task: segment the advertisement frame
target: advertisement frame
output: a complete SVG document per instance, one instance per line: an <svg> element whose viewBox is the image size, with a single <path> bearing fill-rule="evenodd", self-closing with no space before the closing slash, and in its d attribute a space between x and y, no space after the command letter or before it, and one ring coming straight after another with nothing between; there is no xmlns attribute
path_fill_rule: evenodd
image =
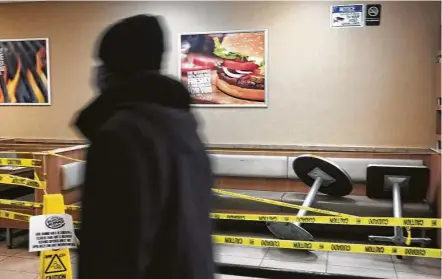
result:
<svg viewBox="0 0 442 279"><path fill-rule="evenodd" d="M0 39L0 42L15 42L22 41L20 42L31 41L45 41L46 43L46 54L47 66L46 64L47 70L47 84L48 84L47 88L48 102L44 103L0 103L0 106L12 106L10 107L18 106L16 107L25 106L51 106L52 104L51 84L50 57L50 52L49 39L48 37L44 38L40 38L39 37L35 38L31 38L13 39Z"/></svg>
<svg viewBox="0 0 442 279"><path fill-rule="evenodd" d="M181 73L181 37L184 35L196 35L215 34L238 33L245 33L264 32L264 65L266 80L264 87L265 93L265 101L261 104L191 104L192 107L201 108L268 108L269 103L268 70L269 52L268 45L269 47L268 29L257 28L259 29L239 29L220 31L212 31L190 32L184 32L178 33L178 43L177 41L178 49L178 55L177 59L178 61L177 77L181 83L182 78Z"/></svg>

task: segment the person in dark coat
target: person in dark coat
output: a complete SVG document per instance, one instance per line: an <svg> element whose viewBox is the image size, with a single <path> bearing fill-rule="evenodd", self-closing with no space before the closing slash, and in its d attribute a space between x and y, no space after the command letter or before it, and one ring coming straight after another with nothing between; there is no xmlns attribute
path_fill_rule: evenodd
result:
<svg viewBox="0 0 442 279"><path fill-rule="evenodd" d="M139 15L121 20L106 30L99 43L97 57L102 63L97 72L97 81L100 95L80 113L75 123L77 128L91 143L88 153L82 197L82 223L80 238L78 279L213 279L214 267L212 252L210 209L211 191L214 182L210 165L203 143L197 133L197 122L190 110L190 94L180 82L160 74L161 61L165 49L162 28L158 18L145 15Z"/></svg>

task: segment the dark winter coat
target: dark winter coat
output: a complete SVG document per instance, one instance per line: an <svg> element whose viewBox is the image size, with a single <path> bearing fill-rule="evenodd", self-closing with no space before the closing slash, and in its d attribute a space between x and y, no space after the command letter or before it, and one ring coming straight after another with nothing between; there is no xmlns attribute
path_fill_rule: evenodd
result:
<svg viewBox="0 0 442 279"><path fill-rule="evenodd" d="M211 191L213 180L208 158L203 145L197 133L197 124L189 109L189 93L179 82L156 73L144 73L125 77L107 77L100 82L101 95L81 112L75 125L91 143L87 158L85 181L82 194L82 224L78 279L212 279L214 271L211 241L211 222L209 218Z"/></svg>

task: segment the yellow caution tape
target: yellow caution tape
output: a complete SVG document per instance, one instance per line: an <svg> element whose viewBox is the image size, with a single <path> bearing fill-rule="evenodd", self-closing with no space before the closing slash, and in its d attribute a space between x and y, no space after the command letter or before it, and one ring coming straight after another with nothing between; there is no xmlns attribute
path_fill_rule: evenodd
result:
<svg viewBox="0 0 442 279"><path fill-rule="evenodd" d="M408 246L411 244L412 236L411 232L411 228L410 227L406 227L407 236L405 244Z"/></svg>
<svg viewBox="0 0 442 279"><path fill-rule="evenodd" d="M231 220L252 221L279 222L293 222L319 224L346 225L375 226L390 227L397 226L415 228L442 228L442 220L434 218L403 218L381 217L347 217L325 216L310 216L298 217L294 215L278 215L256 214L243 214L221 213L211 213L211 219ZM0 199L0 205L5 205L22 207L35 209L36 208L42 208L42 203L23 201ZM71 205L66 205L65 210L77 211L81 210L81 206Z"/></svg>
<svg viewBox="0 0 442 279"><path fill-rule="evenodd" d="M232 220L254 221L277 222L296 222L303 223L322 224L345 225L377 226L390 227L394 226L424 228L442 228L441 219L423 218L400 218L378 217L348 217L326 216L310 216L298 217L291 215L270 215L248 214L213 213L211 213L211 219Z"/></svg>
<svg viewBox="0 0 442 279"><path fill-rule="evenodd" d="M30 217L32 217L32 215L25 214L21 213L4 210L0 210L0 218L2 218L19 221L28 222L29 222Z"/></svg>
<svg viewBox="0 0 442 279"><path fill-rule="evenodd" d="M22 186L38 189L46 189L46 185L44 181L40 181L22 177L13 175L0 174L0 184L6 184Z"/></svg>
<svg viewBox="0 0 442 279"><path fill-rule="evenodd" d="M310 207L295 205L283 202L275 201L267 199L255 197L247 195L236 193L226 191L218 189L211 189L216 193L226 195L238 198L243 199L259 202L273 205L296 209L300 210L304 210L318 213L328 215L336 216L357 217L355 216L354 216L342 213L335 212L327 210L318 209Z"/></svg>
<svg viewBox="0 0 442 279"><path fill-rule="evenodd" d="M386 246L374 245L356 244L327 242L319 242L297 241L274 239L257 238L236 236L214 235L212 237L214 243L229 244L260 247L280 248L305 250L328 251L370 254L377 254L396 255L420 257L435 258L441 258L441 249L407 247L399 246ZM8 211L6 210L0 210L0 218L4 218L18 221L29 222L31 215ZM75 221L73 226L78 229L82 223Z"/></svg>
<svg viewBox="0 0 442 279"><path fill-rule="evenodd" d="M245 246L264 247L290 249L303 250L323 251L342 252L352 253L371 254L398 255L416 257L437 258L441 258L441 249L423 248L399 246L385 246L377 245L355 244L346 243L324 242L319 242L297 241L273 239L257 238L236 236L216 235L212 235L212 239L214 243L240 245Z"/></svg>
<svg viewBox="0 0 442 279"><path fill-rule="evenodd" d="M22 207L30 208L34 209L35 208L42 208L42 203L31 202L25 201L12 200L0 199L0 205L6 205Z"/></svg>
<svg viewBox="0 0 442 279"><path fill-rule="evenodd" d="M6 205L22 207L29 208L33 208L31 209L38 208L42 208L43 206L43 204L34 202L24 201L12 200L0 199L0 205ZM74 211L81 210L81 206L70 205L66 205L64 209Z"/></svg>
<svg viewBox="0 0 442 279"><path fill-rule="evenodd" d="M4 166L23 167L41 167L42 163L41 160L31 159L8 158L7 158L0 158L0 166Z"/></svg>

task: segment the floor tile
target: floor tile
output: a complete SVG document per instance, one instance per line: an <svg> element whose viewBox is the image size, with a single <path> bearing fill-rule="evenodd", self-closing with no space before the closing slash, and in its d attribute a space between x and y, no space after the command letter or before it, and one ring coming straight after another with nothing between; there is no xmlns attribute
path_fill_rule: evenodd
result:
<svg viewBox="0 0 442 279"><path fill-rule="evenodd" d="M420 274L424 274L436 276L440 277L441 273L441 259L428 258L406 257L402 259L398 259L395 257L393 257L394 266L397 272L415 273Z"/></svg>
<svg viewBox="0 0 442 279"><path fill-rule="evenodd" d="M3 270L8 270L25 272L38 274L39 264L39 260L37 259L30 259L14 257L8 257L0 262L0 269Z"/></svg>
<svg viewBox="0 0 442 279"><path fill-rule="evenodd" d="M241 257L226 255L215 255L215 262L221 263L232 264L240 265L255 266L259 266L262 260L262 259L255 258Z"/></svg>
<svg viewBox="0 0 442 279"><path fill-rule="evenodd" d="M12 256L17 254L21 252L21 250L17 249L9 249L4 245L0 245L0 256Z"/></svg>
<svg viewBox="0 0 442 279"><path fill-rule="evenodd" d="M272 260L288 262L316 262L318 263L327 261L328 252L316 251L302 251L298 250L278 249L270 249L265 256L264 259L268 260Z"/></svg>
<svg viewBox="0 0 442 279"><path fill-rule="evenodd" d="M261 259L264 257L268 250L268 248L252 247L241 246L229 245L216 245L214 248L215 255L216 254L241 257L256 258Z"/></svg>
<svg viewBox="0 0 442 279"><path fill-rule="evenodd" d="M328 264L330 265L352 267L360 267L364 268L369 267L374 269L378 269L394 271L394 266L390 255L374 255L366 254L344 253L330 252L328 256Z"/></svg>
<svg viewBox="0 0 442 279"><path fill-rule="evenodd" d="M345 266L327 265L327 273L333 274L350 275L363 276L376 278L389 279L397 279L396 274L394 270L387 270L367 268L355 267Z"/></svg>
<svg viewBox="0 0 442 279"><path fill-rule="evenodd" d="M313 263L305 262L290 262L265 259L261 262L261 267L273 268L291 270L303 271L316 272L325 272L326 270L326 262L319 263L311 262Z"/></svg>
<svg viewBox="0 0 442 279"><path fill-rule="evenodd" d="M32 259L38 259L38 253L36 252L28 252L27 250L21 249L16 249L20 251L18 253L13 256L16 257Z"/></svg>
<svg viewBox="0 0 442 279"><path fill-rule="evenodd" d="M16 271L2 270L0 270L0 278L9 279L37 279L36 274L20 272Z"/></svg>
<svg viewBox="0 0 442 279"><path fill-rule="evenodd" d="M411 273L401 272L397 272L397 278L400 279L438 279L442 278L440 276L436 276L424 274Z"/></svg>

